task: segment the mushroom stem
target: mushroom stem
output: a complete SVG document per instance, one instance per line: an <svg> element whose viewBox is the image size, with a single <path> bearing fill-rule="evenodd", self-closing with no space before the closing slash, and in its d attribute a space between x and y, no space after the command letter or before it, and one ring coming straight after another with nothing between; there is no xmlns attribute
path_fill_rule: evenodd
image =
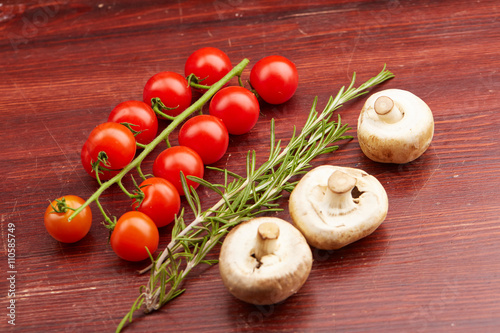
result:
<svg viewBox="0 0 500 333"><path fill-rule="evenodd" d="M265 222L259 225L257 235L257 242L255 250L255 258L260 262L262 257L274 253L277 248L278 243L278 239L280 231L278 225L272 222Z"/></svg>
<svg viewBox="0 0 500 333"><path fill-rule="evenodd" d="M385 122L390 124L395 123L401 120L403 116L402 112L395 105L392 99L386 96L382 96L377 98L374 104L374 109L377 114L381 120Z"/></svg>
<svg viewBox="0 0 500 333"><path fill-rule="evenodd" d="M331 216L344 215L350 212L356 208L351 192L356 184L356 178L353 177L341 171L337 170L331 174L328 180L328 185L323 199L320 204L323 212Z"/></svg>

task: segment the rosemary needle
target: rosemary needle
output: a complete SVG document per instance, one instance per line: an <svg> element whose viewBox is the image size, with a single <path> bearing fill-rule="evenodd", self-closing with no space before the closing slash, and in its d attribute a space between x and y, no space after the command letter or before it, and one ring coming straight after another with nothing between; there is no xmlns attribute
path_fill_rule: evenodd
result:
<svg viewBox="0 0 500 333"><path fill-rule="evenodd" d="M340 115L333 117L333 113L346 102L367 93L369 89L395 76L384 67L381 72L356 88L354 86L356 75L354 74L348 88L342 87L334 99L333 95L321 113L316 111L317 99L316 97L304 126L298 136L294 127L292 137L286 147L282 148L275 137L274 120L271 121L271 145L268 159L261 165L257 167L255 150L247 153L246 176L241 176L227 170L212 168L224 174L224 184L212 184L202 179L189 177L222 197L218 202L206 211L202 211L199 197L193 189L188 187L184 178L183 185L187 201L195 216L194 220L188 225L183 220L183 210L176 219L172 232L172 239L165 250L158 257L149 268L151 272L149 282L140 288L140 294L117 328L118 333L128 321L132 321L134 312L144 307L146 313L156 310L183 292L182 283L192 269L200 263L212 264L216 262L204 259L214 246L219 243L232 227L257 215L280 210L276 202L282 195L283 191L291 191L297 183L289 181L293 177L304 173L311 167L310 162L319 155L330 153L339 148L332 143L353 137L344 135L350 127L341 124Z"/></svg>

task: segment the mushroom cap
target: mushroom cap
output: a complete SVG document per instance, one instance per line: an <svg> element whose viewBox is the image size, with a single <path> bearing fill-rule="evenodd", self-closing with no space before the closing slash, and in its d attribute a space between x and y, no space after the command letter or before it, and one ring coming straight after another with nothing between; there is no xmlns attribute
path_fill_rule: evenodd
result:
<svg viewBox="0 0 500 333"><path fill-rule="evenodd" d="M432 112L426 103L421 99L409 91L398 89L388 89L372 94L366 101L361 111L358 121L357 135L361 149L365 155L373 161L387 163L397 163L399 164L411 162L423 154L429 146L432 140L434 132L434 121ZM403 115L402 119L394 123L389 123L382 121L375 111L374 105L378 98L384 96L389 97L394 103L394 108L399 109Z"/></svg>
<svg viewBox="0 0 500 333"><path fill-rule="evenodd" d="M311 170L301 179L292 192L289 201L289 211L294 224L303 234L311 246L321 249L328 250L338 249L369 235L376 230L386 217L388 209L388 198L385 190L378 180L374 177L359 169L327 165L323 165ZM320 204L329 190L328 183L331 175L336 172L342 172L356 180L355 187L347 193L347 200L353 200L351 211L337 210L337 214L328 212Z"/></svg>
<svg viewBox="0 0 500 333"><path fill-rule="evenodd" d="M219 268L223 283L232 295L241 300L256 305L267 305L281 302L299 290L309 275L312 265L312 252L303 235L290 223L281 219L273 217L258 217L242 223L229 232L222 244L219 261ZM279 229L279 235L276 241L276 247L272 254L264 255L259 262L255 256L259 225L269 222L276 224Z"/></svg>

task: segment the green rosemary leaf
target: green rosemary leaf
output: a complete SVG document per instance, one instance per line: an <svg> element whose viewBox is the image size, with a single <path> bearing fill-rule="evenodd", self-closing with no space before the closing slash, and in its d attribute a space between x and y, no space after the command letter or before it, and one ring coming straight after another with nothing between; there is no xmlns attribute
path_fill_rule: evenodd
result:
<svg viewBox="0 0 500 333"><path fill-rule="evenodd" d="M226 169L222 169L215 167L210 166L206 166L207 169L218 171L222 172L234 178L243 179L245 178L237 174Z"/></svg>
<svg viewBox="0 0 500 333"><path fill-rule="evenodd" d="M187 202L191 209L195 214L196 216L200 214L198 208L201 204L195 200L197 199L196 192L192 187L188 186L186 179L182 171L180 171L181 181L183 191Z"/></svg>

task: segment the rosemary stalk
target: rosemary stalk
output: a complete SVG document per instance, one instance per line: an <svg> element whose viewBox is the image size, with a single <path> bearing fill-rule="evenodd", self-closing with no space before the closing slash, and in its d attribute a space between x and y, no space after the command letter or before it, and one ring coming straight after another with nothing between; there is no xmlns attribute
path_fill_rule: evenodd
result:
<svg viewBox="0 0 500 333"><path fill-rule="evenodd" d="M134 312L144 307L146 313L156 310L183 292L182 283L192 269L200 263L214 264L213 261L205 260L205 256L228 233L230 228L259 214L281 210L276 202L282 195L282 191L292 191L297 182L290 182L291 178L304 173L311 167L310 163L315 157L335 151L339 147L332 144L340 140L352 138L343 134L350 129L347 125L342 125L339 115L333 120L333 112L342 106L342 104L366 93L368 89L395 76L384 67L381 73L354 89L355 73L348 88L342 87L335 98L331 97L322 112L316 112L317 97L314 101L305 125L297 136L295 126L292 137L285 149L280 147L281 141L275 141L274 119L271 123L271 144L269 158L257 169L255 151L248 151L245 177L238 175L227 170L216 169L224 174L224 184L212 184L202 179L189 177L217 193L221 198L217 203L206 211L202 211L199 198L193 189L188 189L184 179L183 185L189 205L196 217L189 225L185 224L182 211L176 219L172 234L172 239L163 253L159 255L150 267L151 273L148 284L140 288L141 293L115 331L119 332L128 321L132 321Z"/></svg>

